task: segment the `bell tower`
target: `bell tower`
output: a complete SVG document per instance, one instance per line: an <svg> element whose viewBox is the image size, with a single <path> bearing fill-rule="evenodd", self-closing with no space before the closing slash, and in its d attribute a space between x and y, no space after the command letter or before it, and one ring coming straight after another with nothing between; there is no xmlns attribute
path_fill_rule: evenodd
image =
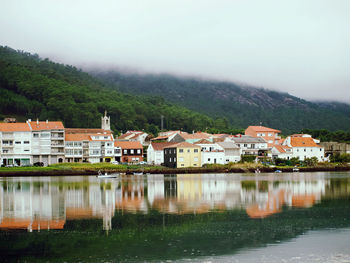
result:
<svg viewBox="0 0 350 263"><path fill-rule="evenodd" d="M107 117L107 111L105 111L105 113L104 117L101 117L101 128L104 130L110 130L110 117Z"/></svg>

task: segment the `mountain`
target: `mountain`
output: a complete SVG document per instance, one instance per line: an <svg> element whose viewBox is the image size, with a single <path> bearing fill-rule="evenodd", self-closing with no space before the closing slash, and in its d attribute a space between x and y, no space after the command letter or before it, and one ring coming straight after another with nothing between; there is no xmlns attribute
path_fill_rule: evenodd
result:
<svg viewBox="0 0 350 263"><path fill-rule="evenodd" d="M160 97L144 96L125 94L82 71L72 66L55 63L47 59L43 59L38 56L22 51L17 51L10 48L0 46L0 120L5 117L16 116L21 122L29 118L34 119L38 118L42 120L48 119L53 120L63 120L65 127L99 127L102 113L106 110L111 117L111 128L116 131L125 131L131 129L141 129L156 134L159 130L161 114L164 116L164 129L182 129L186 131L202 130L215 124L212 118L166 101Z"/></svg>
<svg viewBox="0 0 350 263"><path fill-rule="evenodd" d="M250 125L262 125L280 129L286 134L293 132L297 132L304 128L313 129L346 130L350 130L350 105L339 103L324 103L320 102L316 103L307 101L288 94L256 87L246 86L224 81L215 81L184 77L180 77L164 74L160 75L148 74L131 74L114 71L106 71L90 70L91 74L110 85L114 85L115 89L123 92L127 92L131 94L158 95L169 101L188 108L208 115L214 118L223 118L230 125L237 127L244 128Z"/></svg>

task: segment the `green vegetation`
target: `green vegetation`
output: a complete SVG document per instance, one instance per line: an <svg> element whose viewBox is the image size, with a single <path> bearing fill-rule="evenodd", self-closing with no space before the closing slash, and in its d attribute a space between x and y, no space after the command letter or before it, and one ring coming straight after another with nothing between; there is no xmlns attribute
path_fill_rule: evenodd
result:
<svg viewBox="0 0 350 263"><path fill-rule="evenodd" d="M300 131L305 134L308 134L312 135L313 138L317 138L318 139L322 142L341 142L341 143L345 142L350 143L350 131L343 131L341 130L332 132L325 129L314 130L310 129L304 129Z"/></svg>
<svg viewBox="0 0 350 263"><path fill-rule="evenodd" d="M37 119L62 120L65 126L70 128L81 127L100 127L100 117L106 109L111 117L111 126L114 131L125 131L130 129L143 130L155 134L159 131L160 121L160 115L165 116L165 129L181 129L185 131L204 130L215 125L214 121L206 116L167 102L162 97L150 97L124 94L111 88L107 85L76 68L68 65L64 65L52 62L47 59L42 59L37 55L32 55L28 53L0 46L0 116L18 116L21 122L28 118Z"/></svg>
<svg viewBox="0 0 350 263"><path fill-rule="evenodd" d="M265 126L271 127L282 130L284 134L294 133L304 128L317 129L323 128L331 130L350 130L350 124L349 120L350 112L350 106L347 104L335 103L312 103L284 93L232 83L233 82L214 81L182 77L184 78L167 75L149 75L126 74L113 71L108 72L92 72L95 76L111 85L117 90L134 94L142 94L162 96L164 98L175 103L211 116L215 119L213 126L222 130L228 130L230 126L244 128L250 125L259 125L260 122Z"/></svg>

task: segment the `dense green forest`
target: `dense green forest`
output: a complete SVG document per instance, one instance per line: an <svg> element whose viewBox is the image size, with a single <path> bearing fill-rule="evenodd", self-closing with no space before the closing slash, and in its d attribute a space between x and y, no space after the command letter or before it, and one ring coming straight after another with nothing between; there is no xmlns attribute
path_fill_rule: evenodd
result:
<svg viewBox="0 0 350 263"><path fill-rule="evenodd" d="M147 74L143 75L122 73L117 71L105 71L91 70L90 73L102 80L114 86L116 90L136 94L159 95L170 101L194 110L207 114L213 118L222 117L228 126L232 125L236 127L245 128L250 125L259 125L260 122L265 126L271 127L282 130L284 134L288 134L299 131L305 128L313 129L344 130L350 130L350 105L339 103L314 103L289 95L289 94L222 81L215 81L184 77L177 77L165 74L161 75L157 75Z"/></svg>
<svg viewBox="0 0 350 263"><path fill-rule="evenodd" d="M9 116L14 116L23 121L27 118L45 120L63 120L65 127L100 127L100 117L106 109L111 117L112 129L116 131L125 131L129 129L143 129L154 134L158 132L160 124L160 116L164 115L164 129L182 129L186 131L201 130L214 127L219 128L228 128L225 122L219 119L215 120L206 116L168 102L163 98L155 96L140 96L121 93L91 76L72 66L55 63L23 51L16 51L8 47L0 47L0 119Z"/></svg>
<svg viewBox="0 0 350 263"><path fill-rule="evenodd" d="M305 134L310 134L314 138L320 139L321 142L335 142L350 143L350 131L337 131L333 132L323 129L316 130L308 129L303 129L301 132Z"/></svg>

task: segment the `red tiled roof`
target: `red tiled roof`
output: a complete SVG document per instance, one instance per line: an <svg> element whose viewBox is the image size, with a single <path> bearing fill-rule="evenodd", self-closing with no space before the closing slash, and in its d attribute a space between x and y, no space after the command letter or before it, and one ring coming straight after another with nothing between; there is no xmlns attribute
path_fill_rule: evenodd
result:
<svg viewBox="0 0 350 263"><path fill-rule="evenodd" d="M194 143L197 144L213 144L213 142L211 142L205 139L202 139Z"/></svg>
<svg viewBox="0 0 350 263"><path fill-rule="evenodd" d="M137 141L136 142L134 141L115 141L114 144L115 147L121 147L123 149L139 149L137 148L143 149L143 147L141 143Z"/></svg>
<svg viewBox="0 0 350 263"><path fill-rule="evenodd" d="M165 148L172 145L176 144L178 143L168 142L163 142L155 143L157 142L152 142L151 144L154 150L157 151L161 151Z"/></svg>
<svg viewBox="0 0 350 263"><path fill-rule="evenodd" d="M28 124L26 123L0 123L0 132L23 132L28 131L30 132L31 130Z"/></svg>
<svg viewBox="0 0 350 263"><path fill-rule="evenodd" d="M168 139L169 136L159 136L151 139L152 141L155 140L164 140Z"/></svg>
<svg viewBox="0 0 350 263"><path fill-rule="evenodd" d="M30 122L29 122L31 127L33 131L47 130L58 129L64 129L63 123L61 121L57 121L53 122L51 121L45 122L47 121L43 121L35 122L37 121L32 121Z"/></svg>
<svg viewBox="0 0 350 263"><path fill-rule="evenodd" d="M67 134L66 132L65 137L65 141L89 141L90 139L89 135L87 134Z"/></svg>
<svg viewBox="0 0 350 263"><path fill-rule="evenodd" d="M290 149L290 147L286 146L278 145L274 145L275 148L281 153L285 153L286 151L286 149Z"/></svg>
<svg viewBox="0 0 350 263"><path fill-rule="evenodd" d="M98 129L79 128L78 128L66 128L65 131L66 134L84 134L111 134L112 132L110 130Z"/></svg>
<svg viewBox="0 0 350 263"><path fill-rule="evenodd" d="M182 143L177 143L173 145L166 147L163 148L177 148L181 147L186 148L199 148L201 147L187 142L180 142Z"/></svg>
<svg viewBox="0 0 350 263"><path fill-rule="evenodd" d="M256 132L272 132L281 133L281 131L279 130L274 129L262 126L249 126L247 129L247 130L250 129Z"/></svg>
<svg viewBox="0 0 350 263"><path fill-rule="evenodd" d="M207 133L199 132L192 134L179 134L185 139L208 139L211 135Z"/></svg>
<svg viewBox="0 0 350 263"><path fill-rule="evenodd" d="M319 145L317 145L311 137L291 137L291 146L294 147L319 147Z"/></svg>

